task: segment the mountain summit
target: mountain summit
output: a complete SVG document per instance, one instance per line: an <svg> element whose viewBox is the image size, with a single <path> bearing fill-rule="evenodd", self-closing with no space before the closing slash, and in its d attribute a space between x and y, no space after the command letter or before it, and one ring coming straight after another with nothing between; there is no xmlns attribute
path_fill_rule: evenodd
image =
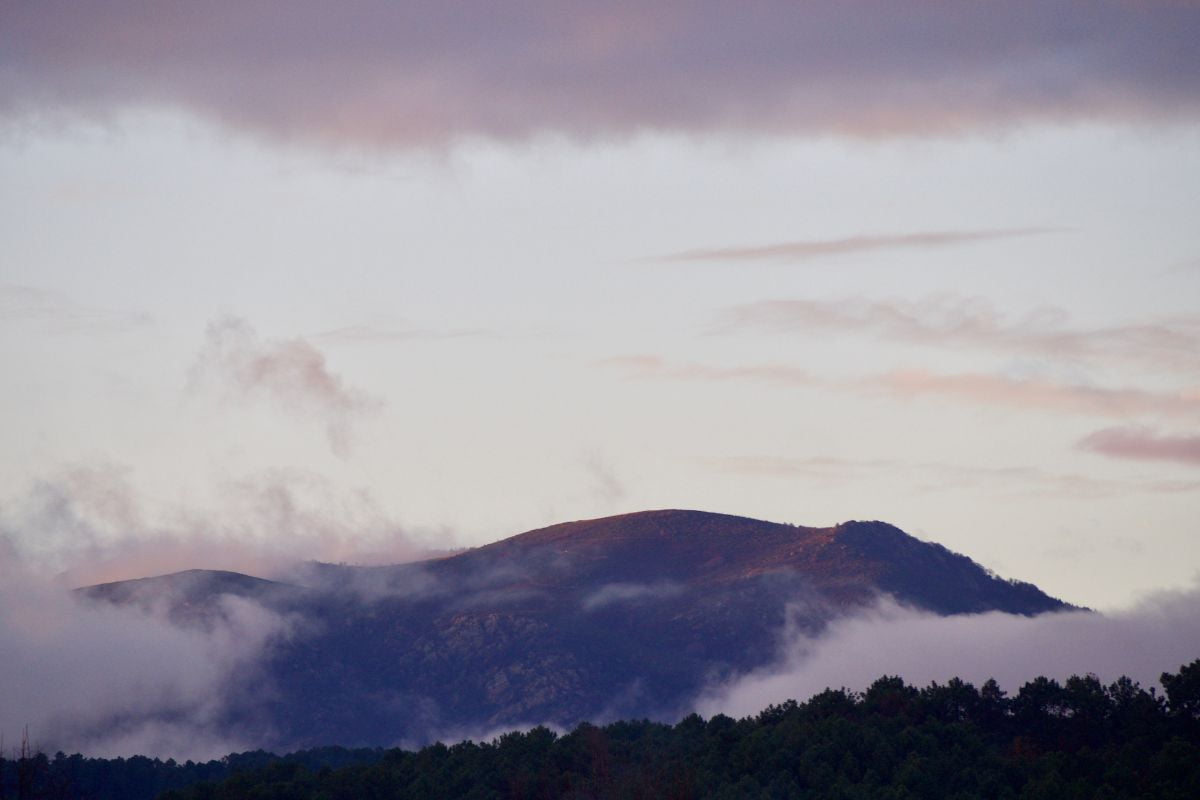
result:
<svg viewBox="0 0 1200 800"><path fill-rule="evenodd" d="M205 624L231 594L299 620L293 635L272 648L255 679L268 687L251 706L230 708L230 724L270 732L272 746L354 745L420 741L442 732L545 722L568 726L586 719L678 715L709 682L764 666L776 658L784 626L817 633L829 622L889 595L902 603L944 615L993 611L1029 615L1072 608L1029 584L1003 580L969 559L882 522L848 522L829 528L809 528L699 511L661 510L557 524L437 560L383 567L312 564L284 584L202 571L86 588L81 593L104 603L145 602L148 589L183 624Z"/></svg>

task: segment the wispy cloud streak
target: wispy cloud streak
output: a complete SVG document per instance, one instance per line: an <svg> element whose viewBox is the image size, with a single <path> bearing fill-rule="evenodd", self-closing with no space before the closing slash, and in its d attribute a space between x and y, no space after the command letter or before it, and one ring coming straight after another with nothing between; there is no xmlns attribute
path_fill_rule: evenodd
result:
<svg viewBox="0 0 1200 800"><path fill-rule="evenodd" d="M12 118L59 112L105 113L120 108L183 107L239 127L284 137L383 146L444 145L463 135L521 139L548 130L584 137L626 135L648 130L878 135L958 131L1030 120L1129 119L1194 119L1200 112L1200 71L1193 47L1200 38L1200 11L1194 3L1048 0L900 4L878 0L860 2L755 0L736 14L708 0L645 4L566 4L537 0L441 4L364 0L334 11L314 0L239 3L215 15L197 4L158 5L151 13L133 2L87 3L6 3L0 34L0 113Z"/></svg>
<svg viewBox="0 0 1200 800"><path fill-rule="evenodd" d="M890 235L862 235L835 239L795 241L753 246L713 248L689 250L658 257L657 261L678 262L742 261L762 261L793 262L854 253L893 250L922 250L1057 232L1050 228L1025 228L975 231L937 231Z"/></svg>
<svg viewBox="0 0 1200 800"><path fill-rule="evenodd" d="M490 336L491 332L481 329L468 329L434 330L404 326L354 325L323 331L312 336L312 340L333 344L382 344L421 341L432 341Z"/></svg>
<svg viewBox="0 0 1200 800"><path fill-rule="evenodd" d="M1014 378L986 373L937 373L920 369L897 370L856 378L832 378L812 374L804 369L784 364L720 366L691 363L674 364L658 356L639 355L608 358L596 362L597 366L623 369L631 378L644 379L723 382L744 381L911 398L928 397L975 405L1037 410L1123 419L1151 416L1187 419L1200 418L1200 388L1175 392L1094 386L1039 379Z"/></svg>
<svg viewBox="0 0 1200 800"><path fill-rule="evenodd" d="M1200 389L1173 393L1127 388L1105 388L1033 379L1021 379L978 373L938 374L923 370L899 370L861 380L859 384L862 388L904 397L938 397L972 404L1047 410L1068 413L1123 418L1151 415L1190 419L1200 417Z"/></svg>
<svg viewBox="0 0 1200 800"><path fill-rule="evenodd" d="M935 492L986 489L1021 495L1047 495L1058 497L1102 498L1130 494L1168 494L1200 491L1200 480L1109 480L1078 474L1051 472L1027 466L991 467L894 459L851 459L815 456L746 455L705 459L701 462L711 468L727 473L804 480L825 486L844 485L875 479L893 482L900 476L918 492Z"/></svg>
<svg viewBox="0 0 1200 800"><path fill-rule="evenodd" d="M151 315L143 312L117 310L82 304L61 293L25 286L8 284L0 286L0 321L11 323L29 323L37 325L52 333L82 333L86 334L119 333L145 328L153 322Z"/></svg>
<svg viewBox="0 0 1200 800"><path fill-rule="evenodd" d="M720 366L692 363L674 364L660 357L651 355L632 355L607 358L594 362L598 366L625 370L630 376L641 379L693 380L698 381L726 381L749 380L801 386L819 383L808 372L800 368L777 364L741 366Z"/></svg>
<svg viewBox="0 0 1200 800"><path fill-rule="evenodd" d="M662 581L651 584L631 583L610 583L602 586L583 598L581 604L583 611L591 611L615 604L635 604L676 597L685 591L682 585L669 581Z"/></svg>
<svg viewBox="0 0 1200 800"><path fill-rule="evenodd" d="M1112 361L1200 371L1200 315L1180 316L1093 328L1070 328L1068 313L1058 308L1042 308L1010 320L981 299L937 296L918 303L882 302L853 299L826 301L804 299L774 300L736 306L723 312L717 323L718 330L754 329L785 332L832 332L864 335L888 340L943 347L971 347L1047 358Z"/></svg>
<svg viewBox="0 0 1200 800"><path fill-rule="evenodd" d="M1170 461L1200 466L1200 436L1181 436L1161 435L1148 429L1136 428L1110 428L1094 432L1078 441L1079 448L1114 458L1157 461Z"/></svg>

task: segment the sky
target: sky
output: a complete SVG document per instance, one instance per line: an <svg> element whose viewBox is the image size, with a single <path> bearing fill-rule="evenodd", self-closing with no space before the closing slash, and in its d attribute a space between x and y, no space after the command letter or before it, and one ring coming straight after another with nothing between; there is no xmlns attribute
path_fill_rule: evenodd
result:
<svg viewBox="0 0 1200 800"><path fill-rule="evenodd" d="M1078 605L1120 610L1157 591L1186 591L1200 579L1200 242L1195 222L1200 170L1200 5L1188 1L744 2L430 4L247 2L226 5L2 1L0 16L0 557L75 585L198 566L265 574L291 558L375 563L479 544L554 522L653 508L695 508L818 527L852 519L882 519Z"/></svg>

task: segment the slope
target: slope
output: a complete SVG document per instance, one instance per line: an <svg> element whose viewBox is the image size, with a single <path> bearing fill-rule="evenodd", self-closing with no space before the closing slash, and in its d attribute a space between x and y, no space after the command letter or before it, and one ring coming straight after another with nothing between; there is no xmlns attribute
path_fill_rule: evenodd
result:
<svg viewBox="0 0 1200 800"><path fill-rule="evenodd" d="M584 719L678 715L708 682L770 663L786 623L812 632L888 592L904 603L944 614L997 610L1028 615L1070 608L1032 586L1000 579L969 559L880 522L850 522L830 528L808 528L698 511L660 510L548 526L439 560L385 567L314 565L291 579L302 587L222 577L210 580L212 593L233 593L307 620L302 633L278 644L263 668L271 686L255 709L239 708L230 717L242 723L269 721L278 738L271 746L355 745L426 741L436 734L545 722L568 726ZM113 585L91 595L122 603L122 588ZM192 609L204 603L193 591L185 594Z"/></svg>

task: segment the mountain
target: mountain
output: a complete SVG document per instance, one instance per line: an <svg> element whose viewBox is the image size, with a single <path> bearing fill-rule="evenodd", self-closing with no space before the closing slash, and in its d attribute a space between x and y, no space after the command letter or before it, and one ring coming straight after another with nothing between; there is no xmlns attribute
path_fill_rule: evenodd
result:
<svg viewBox="0 0 1200 800"><path fill-rule="evenodd" d="M243 598L270 608L288 607L288 600L297 601L308 594L304 588L229 571L193 569L173 574L98 584L83 588L80 592L91 599L122 605L135 606L146 612L165 610L170 620L176 624L210 626L221 616L220 599L229 596Z"/></svg>
<svg viewBox="0 0 1200 800"><path fill-rule="evenodd" d="M269 746L364 745L417 742L451 731L483 731L523 723L548 722L568 726L585 719L678 715L707 683L771 663L786 625L812 632L888 593L900 602L944 615L997 610L1026 615L1072 608L1029 584L1002 580L968 558L879 522L848 522L829 528L809 528L705 512L664 510L558 524L436 560L382 567L312 564L283 583L230 573L201 571L88 587L80 593L100 603L163 603L181 624L213 624L231 594L302 622L270 650L254 679L261 687L255 703L229 709L229 724L270 734Z"/></svg>

